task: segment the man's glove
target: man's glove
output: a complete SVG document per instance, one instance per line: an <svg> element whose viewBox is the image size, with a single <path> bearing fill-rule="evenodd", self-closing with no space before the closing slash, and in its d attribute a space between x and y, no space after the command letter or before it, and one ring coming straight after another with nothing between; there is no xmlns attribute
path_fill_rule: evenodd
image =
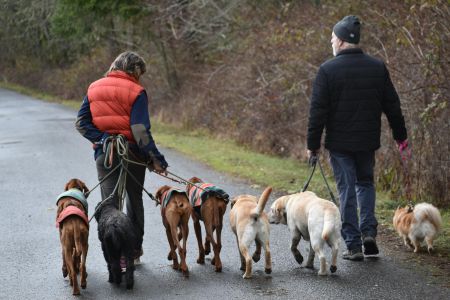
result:
<svg viewBox="0 0 450 300"><path fill-rule="evenodd" d="M397 145L398 145L398 149L400 153L402 160L404 160L404 161L411 158L411 151L409 147L408 146L408 140L405 140L401 141L396 141Z"/></svg>
<svg viewBox="0 0 450 300"><path fill-rule="evenodd" d="M308 158L308 163L310 167L313 167L317 163L318 157L320 150L321 149L316 149L318 150L307 150Z"/></svg>

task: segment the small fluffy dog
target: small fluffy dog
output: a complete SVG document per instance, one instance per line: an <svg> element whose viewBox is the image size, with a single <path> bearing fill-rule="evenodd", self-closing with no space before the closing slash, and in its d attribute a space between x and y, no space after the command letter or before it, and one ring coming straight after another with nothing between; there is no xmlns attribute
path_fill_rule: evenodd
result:
<svg viewBox="0 0 450 300"><path fill-rule="evenodd" d="M205 260L205 256L211 252L210 243L213 246L214 256L211 261L211 264L215 265L215 272L221 272L222 268L222 263L220 257L220 252L222 247L221 240L221 233L223 226L223 216L225 213L228 202L228 194L219 188L209 183L204 183L201 179L194 177L189 179L189 182L197 184L198 187L188 184L186 188L187 193L192 206L192 216L194 227L199 249L199 256L196 263L204 264ZM202 235L201 231L200 220L204 223L206 234L205 246L202 245ZM215 230L216 234L216 239L213 234Z"/></svg>
<svg viewBox="0 0 450 300"><path fill-rule="evenodd" d="M255 262L259 261L261 253L261 248L264 247L265 255L265 273L271 274L271 255L269 245L269 238L270 230L267 216L263 211L273 188L269 187L264 190L258 201L256 197L249 195L241 195L234 198L231 203L230 219L230 223L232 230L236 236L238 245L238 249L240 253L241 265L240 269L245 271L243 278L252 278L252 258ZM256 250L251 258L249 252L249 247L254 240L256 244Z"/></svg>
<svg viewBox="0 0 450 300"><path fill-rule="evenodd" d="M98 225L98 236L101 243L103 254L107 264L109 275L109 282L114 282L119 285L122 280L120 261L121 256L125 257L126 267L126 271L125 276L127 289L132 289L134 285L134 252L142 242L134 231L134 227L129 217L124 213L118 209L117 198L111 198L97 204L95 215Z"/></svg>
<svg viewBox="0 0 450 300"><path fill-rule="evenodd" d="M155 196L159 201L161 205L161 212L163 224L166 230L166 233L170 247L170 250L168 255L168 259L173 261L172 267L176 270L180 269L184 276L189 276L189 271L186 262L186 248L189 229L188 224L191 212L191 207L186 193L172 188L170 186L164 185L158 189ZM181 265L179 265L176 250L177 248L180 257ZM183 239L183 248L181 245L180 240Z"/></svg>
<svg viewBox="0 0 450 300"><path fill-rule="evenodd" d="M393 219L393 225L397 232L403 239L405 245L411 249L414 248L414 252L418 253L421 242L425 239L429 254L433 249L433 241L441 228L442 222L440 213L438 209L429 203L421 203L416 205L412 211L409 207L399 208L396 209Z"/></svg>
<svg viewBox="0 0 450 300"><path fill-rule="evenodd" d="M80 295L78 283L77 274L80 274L80 285L85 290L87 283L86 260L88 249L89 223L87 215L88 211L87 202L84 195L89 191L85 184L80 179L71 179L65 186L65 192L59 195L57 201L57 208L56 225L59 229L60 240L62 249L62 256L63 264L62 269L63 277L69 276L70 284L73 288L73 295Z"/></svg>
<svg viewBox="0 0 450 300"><path fill-rule="evenodd" d="M303 261L303 258L297 247L302 237L307 241L310 241L310 249L307 262L305 267L312 268L316 252L320 260L320 269L317 275L327 275L325 254L324 247L326 243L332 250L332 256L330 270L333 274L337 269L336 264L340 241L341 237L340 233L341 227L341 223L339 210L335 204L330 201L320 198L312 192L307 191L300 193L284 196L279 198L272 204L269 219L270 223L277 224L281 223L287 225L291 233L291 250L296 260L300 265Z"/></svg>

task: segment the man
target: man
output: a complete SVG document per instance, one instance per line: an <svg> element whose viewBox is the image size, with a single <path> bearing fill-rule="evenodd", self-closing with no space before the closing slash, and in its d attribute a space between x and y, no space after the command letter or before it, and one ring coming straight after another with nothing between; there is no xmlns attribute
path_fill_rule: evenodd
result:
<svg viewBox="0 0 450 300"><path fill-rule="evenodd" d="M355 16L346 16L334 26L331 41L334 57L321 65L314 83L310 107L307 140L308 156L317 156L321 146L322 131L326 127L325 148L329 150L331 163L339 194L342 225L342 236L348 249L343 254L344 259L357 261L365 259L361 249L364 245L364 255L375 255L379 253L375 238L377 234L377 221L375 215L375 199L374 176L375 152L380 146L381 114L385 112L395 140L402 151L407 145L407 134L398 96L390 78L388 70L383 62L364 53L358 46L360 38L360 20Z"/></svg>
<svg viewBox="0 0 450 300"><path fill-rule="evenodd" d="M125 136L129 144L129 159L147 163L157 172L164 172L168 165L163 155L159 152L151 135L148 108L148 100L146 92L139 82L139 78L146 72L146 62L136 53L127 51L121 54L115 59L105 77L93 82L89 87L78 114L76 122L76 129L93 144L99 182L119 163L116 153L111 168L105 167L105 156L103 144L107 141L109 136L121 134ZM141 242L144 234L144 212L142 196L146 167L129 162L128 169L137 181L128 175L126 181L127 203L127 214L131 219ZM112 195L118 180L120 171L116 170L113 174L106 179L101 185L102 201ZM142 245L138 245L135 251L136 262L139 263L139 258L142 254ZM114 197L118 198L117 191Z"/></svg>

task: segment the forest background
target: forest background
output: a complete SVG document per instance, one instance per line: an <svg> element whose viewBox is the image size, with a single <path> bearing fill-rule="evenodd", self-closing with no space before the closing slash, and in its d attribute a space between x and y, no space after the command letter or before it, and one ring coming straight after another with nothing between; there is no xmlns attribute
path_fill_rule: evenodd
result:
<svg viewBox="0 0 450 300"><path fill-rule="evenodd" d="M153 118L188 130L203 128L218 138L231 139L256 151L283 157L305 160L307 118L312 84L320 64L332 57L330 39L333 25L345 15L354 14L362 20L361 46L365 52L385 61L401 99L413 155L408 166L414 200L432 202L441 207L450 207L450 110L449 105L450 79L450 0L365 1L349 0L345 1L309 0L286 1L278 0L66 0L0 0L0 81L18 84L52 94L64 99L82 99L89 84L104 75L113 59L124 50L134 50L143 56L149 66L142 82L151 98L150 111ZM404 197L404 172L389 127L383 119L382 146L377 153L377 184L380 189L390 191L393 197Z"/></svg>

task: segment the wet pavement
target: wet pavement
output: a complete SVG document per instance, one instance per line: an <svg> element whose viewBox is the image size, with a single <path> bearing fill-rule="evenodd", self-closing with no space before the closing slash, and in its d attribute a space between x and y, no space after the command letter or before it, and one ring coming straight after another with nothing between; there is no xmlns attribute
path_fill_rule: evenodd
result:
<svg viewBox="0 0 450 300"><path fill-rule="evenodd" d="M245 281L241 276L239 256L235 238L229 226L228 209L224 219L222 257L223 273L216 273L208 258L205 265L197 265L196 260L198 252L193 226L190 220L187 260L191 275L188 279L172 269L167 257L169 247L161 220L160 211L148 197L144 196L145 217L144 256L135 273L135 285L133 290L126 290L123 283L119 287L107 282L108 273L98 240L95 219L91 222L87 263L87 289L81 291L80 299L255 299L259 298L280 299L450 299L450 290L439 285L431 284L426 276L402 265L383 255L383 248L378 259L353 262L338 260L338 269L335 274L324 277L317 276L318 261L316 257L315 270L304 269L297 264L289 249L290 239L287 227L283 225L271 226L271 248L273 263L273 273L265 275L263 259L253 265L253 278ZM55 227L55 199L63 190L65 184L70 178L79 177L91 188L97 184L95 164L90 143L78 134L74 127L76 112L59 104L44 102L0 88L0 202L2 206L0 213L0 261L2 268L0 275L0 299L73 299L68 280L61 276L61 250L58 233ZM215 171L173 150L160 148L169 163L171 171L184 178L196 176L220 186L232 196L243 194L260 195L262 188L253 188L249 183ZM145 187L153 194L159 186L166 184L183 187L166 179L147 172ZM89 197L90 214L101 197L97 188ZM307 255L307 245L302 241L300 246L303 257ZM271 196L266 211L275 197Z"/></svg>

